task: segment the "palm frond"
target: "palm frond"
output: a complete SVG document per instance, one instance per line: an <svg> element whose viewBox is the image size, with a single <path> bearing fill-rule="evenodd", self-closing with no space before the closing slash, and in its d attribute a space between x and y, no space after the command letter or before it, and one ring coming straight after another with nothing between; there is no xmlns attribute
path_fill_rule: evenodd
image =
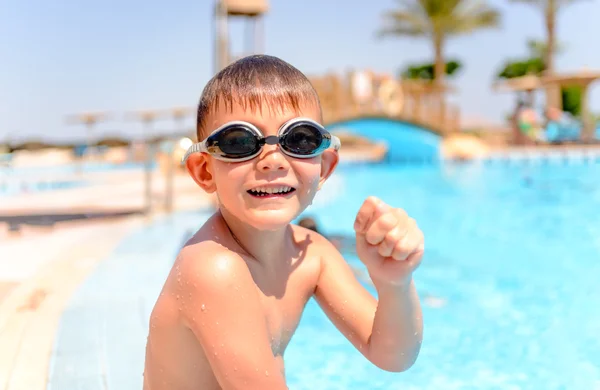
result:
<svg viewBox="0 0 600 390"><path fill-rule="evenodd" d="M454 15L449 19L446 28L447 33L455 35L469 33L475 30L498 27L500 24L500 14L498 11L482 1L463 1L461 5L456 11Z"/></svg>
<svg viewBox="0 0 600 390"><path fill-rule="evenodd" d="M379 38L392 35L399 36L419 36L430 37L437 44L443 43L448 36L471 32L478 29L499 26L500 13L482 0L397 0L398 8L393 10L388 10L384 15L384 24L378 34Z"/></svg>
<svg viewBox="0 0 600 390"><path fill-rule="evenodd" d="M413 10L388 11L384 16L384 27L378 32L378 36L383 37L391 35L406 35L411 36L428 35L429 31L431 30L429 22L426 17L418 9L411 9Z"/></svg>

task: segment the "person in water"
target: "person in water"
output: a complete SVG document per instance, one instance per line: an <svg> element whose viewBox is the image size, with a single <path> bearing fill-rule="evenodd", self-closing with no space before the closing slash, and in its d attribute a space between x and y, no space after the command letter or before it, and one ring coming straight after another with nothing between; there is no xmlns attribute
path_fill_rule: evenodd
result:
<svg viewBox="0 0 600 390"><path fill-rule="evenodd" d="M184 158L188 173L203 190L218 195L218 209L180 250L150 315L143 382L145 390L287 389L283 356L309 299L314 297L328 317L366 359L383 370L397 372L408 370L417 359L422 341L423 324L421 307L412 276L424 255L424 237L416 222L401 209L390 206L375 197L368 197L359 209L354 223L357 255L365 265L378 292L379 301L361 285L335 246L317 232L290 223L306 209L338 163L339 140L323 128L320 103L316 92L304 74L281 59L265 55L253 55L237 60L215 75L204 88L198 107L197 136L200 142L190 147Z"/></svg>

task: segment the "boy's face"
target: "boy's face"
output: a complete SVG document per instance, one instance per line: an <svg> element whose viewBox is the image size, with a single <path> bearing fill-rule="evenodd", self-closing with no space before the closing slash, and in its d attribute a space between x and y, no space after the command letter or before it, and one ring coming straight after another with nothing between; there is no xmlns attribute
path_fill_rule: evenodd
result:
<svg viewBox="0 0 600 390"><path fill-rule="evenodd" d="M266 144L258 156L248 161L231 163L218 160L207 154L195 154L190 156L187 163L189 173L199 185L209 193L216 192L221 206L241 221L261 230L273 230L287 225L301 213L312 201L318 190L333 171L338 161L338 153L332 150L327 150L322 154L313 158L301 159L288 156L281 151L278 145ZM208 115L204 134L208 134L222 125L231 121L246 121L256 126L265 136L276 135L280 127L289 120L301 116L320 122L320 110L315 104L303 104L299 113L290 109L275 111L264 105L261 110L244 109L241 105L234 105L232 109L227 109L221 104L216 112ZM255 190L275 192L288 187L292 188L291 192L282 194L257 195Z"/></svg>

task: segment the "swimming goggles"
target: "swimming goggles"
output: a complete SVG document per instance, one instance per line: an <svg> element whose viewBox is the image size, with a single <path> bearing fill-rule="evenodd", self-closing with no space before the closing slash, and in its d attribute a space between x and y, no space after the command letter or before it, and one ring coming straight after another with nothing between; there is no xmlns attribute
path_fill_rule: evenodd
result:
<svg viewBox="0 0 600 390"><path fill-rule="evenodd" d="M184 163L191 153L207 153L222 161L229 162L240 162L249 160L259 155L264 145L278 145L283 153L289 156L302 159L311 158L319 155L331 147L338 152L341 146L339 138L330 134L322 125L308 118L295 118L281 125L276 136L264 136L257 127L250 123L239 121L235 121L227 123L213 131L204 141L194 144L189 148L183 157Z"/></svg>

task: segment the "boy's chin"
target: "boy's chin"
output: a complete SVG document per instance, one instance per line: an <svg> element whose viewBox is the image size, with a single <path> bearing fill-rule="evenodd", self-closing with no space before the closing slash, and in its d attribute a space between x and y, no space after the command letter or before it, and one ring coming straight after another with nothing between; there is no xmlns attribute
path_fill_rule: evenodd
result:
<svg viewBox="0 0 600 390"><path fill-rule="evenodd" d="M247 216L247 220L246 222L258 230L278 230L284 228L292 222L296 218L299 213L295 213L293 210L285 209L270 210L266 209L260 210L254 210Z"/></svg>

